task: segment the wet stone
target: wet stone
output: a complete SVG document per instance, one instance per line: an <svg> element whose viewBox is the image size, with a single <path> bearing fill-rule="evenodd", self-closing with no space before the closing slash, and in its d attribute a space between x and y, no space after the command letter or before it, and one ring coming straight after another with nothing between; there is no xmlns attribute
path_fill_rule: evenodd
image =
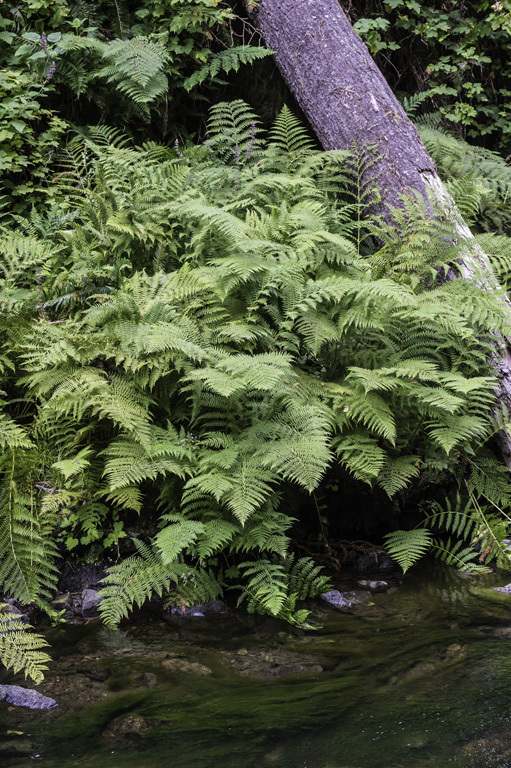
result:
<svg viewBox="0 0 511 768"><path fill-rule="evenodd" d="M320 599L336 610L344 611L348 611L367 601L367 593L360 591L353 591L341 592L338 590L332 590L328 592L320 594Z"/></svg>
<svg viewBox="0 0 511 768"><path fill-rule="evenodd" d="M107 742L124 746L132 746L139 747L144 745L144 737L153 726L151 722L139 715L133 714L130 714L114 719L103 732L102 736Z"/></svg>
<svg viewBox="0 0 511 768"><path fill-rule="evenodd" d="M323 672L323 668L317 661L317 657L310 654L301 654L284 650L276 647L269 652L259 651L249 651L242 649L245 653L240 655L239 651L234 655L224 653L223 657L226 664L235 670L240 676L257 679L266 680L287 676L304 675L311 675L315 676Z"/></svg>
<svg viewBox="0 0 511 768"><path fill-rule="evenodd" d="M511 584L507 584L506 586L502 587L498 587L492 588L492 591L497 592L499 592L507 594L511 594Z"/></svg>
<svg viewBox="0 0 511 768"><path fill-rule="evenodd" d="M30 755L33 750L32 745L28 740L12 739L0 741L0 756L24 757Z"/></svg>
<svg viewBox="0 0 511 768"><path fill-rule="evenodd" d="M158 683L156 675L152 673L146 672L141 677L141 681L143 686L149 688L155 687Z"/></svg>
<svg viewBox="0 0 511 768"><path fill-rule="evenodd" d="M372 593L381 593L385 592L389 590L390 586L387 581L379 580L372 580L362 579L358 580L357 584L364 589L368 590Z"/></svg>
<svg viewBox="0 0 511 768"><path fill-rule="evenodd" d="M172 659L167 659L162 662L162 666L167 670L173 672L179 672L203 676L207 676L213 673L211 669L197 662L190 662L184 659L176 658L170 658Z"/></svg>
<svg viewBox="0 0 511 768"><path fill-rule="evenodd" d="M15 685L0 685L0 700L4 699L7 702L16 706L26 707L32 709L40 709L44 710L51 709L58 705L54 699L43 695L36 691Z"/></svg>

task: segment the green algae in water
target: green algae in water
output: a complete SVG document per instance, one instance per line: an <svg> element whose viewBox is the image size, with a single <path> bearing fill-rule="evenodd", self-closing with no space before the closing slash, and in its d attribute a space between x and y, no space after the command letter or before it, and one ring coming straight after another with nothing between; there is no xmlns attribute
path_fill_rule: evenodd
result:
<svg viewBox="0 0 511 768"><path fill-rule="evenodd" d="M436 568L409 578L393 595L379 596L375 610L357 615L332 614L319 607L326 625L318 634L274 637L283 626L261 619L251 625L235 617L210 624L180 625L178 640L150 640L137 628L113 634L94 628L79 628L79 648L90 654L97 647L99 659L83 663L96 663L120 686L109 697L68 716L53 712L45 716L15 714L20 731L31 732L36 764L46 767L87 766L189 768L266 768L438 768L451 765L468 768L511 768L511 749L507 735L511 713L511 655L506 631L511 639L511 611L504 613L501 605L488 604L469 592L474 582L451 571ZM242 646L251 653L267 648L270 641L273 654L280 648L294 653L317 654L325 672L262 680L242 677L226 664L220 650L227 648L232 655ZM176 648L181 657L211 668L211 675L198 676L176 672L159 673L158 644ZM159 678L155 687L132 689L130 682L145 671ZM70 628L58 650L61 662L77 651ZM2 759L2 767L26 766L31 757ZM140 731L122 733L122 724L136 724ZM494 585L487 580L477 585L485 588ZM120 724L116 739L107 739Z"/></svg>

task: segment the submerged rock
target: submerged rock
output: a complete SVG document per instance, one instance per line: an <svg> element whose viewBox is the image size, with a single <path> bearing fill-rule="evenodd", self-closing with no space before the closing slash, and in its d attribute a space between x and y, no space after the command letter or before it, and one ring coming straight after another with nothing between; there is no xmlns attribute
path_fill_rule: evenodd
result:
<svg viewBox="0 0 511 768"><path fill-rule="evenodd" d="M12 740L0 741L0 756L24 757L30 755L33 750L32 745L28 740L10 739Z"/></svg>
<svg viewBox="0 0 511 768"><path fill-rule="evenodd" d="M27 707L31 709L42 709L44 710L51 709L57 706L57 702L53 699L43 695L31 689L26 689L20 686L14 685L0 685L0 700L4 700L13 705Z"/></svg>
<svg viewBox="0 0 511 768"><path fill-rule="evenodd" d="M144 736L155 724L136 714L128 714L114 719L103 732L103 738L108 742L122 746L144 747Z"/></svg>
<svg viewBox="0 0 511 768"><path fill-rule="evenodd" d="M323 672L323 668L318 662L317 657L309 654L301 654L279 648L275 648L268 652L262 651L252 651L242 648L233 654L226 652L222 654L227 664L237 672L240 676L264 680L293 675L317 675Z"/></svg>
<svg viewBox="0 0 511 768"><path fill-rule="evenodd" d="M206 676L212 674L211 669L197 662L192 662L179 658L170 658L172 659L167 659L162 662L162 666L167 670L174 672L182 672L202 676Z"/></svg>
<svg viewBox="0 0 511 768"><path fill-rule="evenodd" d="M469 588L469 592L473 595L492 603L509 606L511 602L511 591L507 591L507 587L497 588L472 587Z"/></svg>
<svg viewBox="0 0 511 768"><path fill-rule="evenodd" d="M140 680L143 686L150 688L155 687L158 683L157 677L153 673L147 672L142 675Z"/></svg>

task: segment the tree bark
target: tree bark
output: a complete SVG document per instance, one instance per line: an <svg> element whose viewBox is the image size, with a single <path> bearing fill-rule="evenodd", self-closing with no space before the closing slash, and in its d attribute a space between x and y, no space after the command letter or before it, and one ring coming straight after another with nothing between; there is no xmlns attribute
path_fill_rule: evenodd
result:
<svg viewBox="0 0 511 768"><path fill-rule="evenodd" d="M498 284L487 257L475 241L454 202L443 187L434 163L423 144L418 132L395 97L362 40L355 32L337 0L262 0L255 10L256 21L266 45L275 52L276 62L286 82L314 130L324 149L350 149L354 142L359 148L373 146L376 160L369 171L383 198L377 210L389 223L392 218L391 207L400 207L402 196L413 191L419 192L428 203L428 189L446 217L451 221L461 244L456 266L463 277L472 278L483 269L483 278L477 278L488 291L502 291L502 299L507 305L511 326L511 303ZM499 381L497 392L499 403L511 411L511 356L508 350L508 341L496 335L495 348L492 364ZM497 436L504 462L511 468L511 434L503 428Z"/></svg>

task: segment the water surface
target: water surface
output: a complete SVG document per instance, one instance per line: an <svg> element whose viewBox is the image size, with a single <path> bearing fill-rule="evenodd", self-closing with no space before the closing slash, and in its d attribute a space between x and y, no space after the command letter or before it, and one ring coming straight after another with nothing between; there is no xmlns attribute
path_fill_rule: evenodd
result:
<svg viewBox="0 0 511 768"><path fill-rule="evenodd" d="M160 615L114 633L98 625L70 626L49 632L56 663L39 690L60 700L59 709L46 713L12 710L0 703L0 737L13 749L0 756L2 768L38 764L42 766L110 766L114 768L212 768L439 768L452 765L461 768L511 768L511 603L494 604L469 590L505 584L510 575L496 574L475 579L435 565L410 574L392 593L372 596L364 609L345 615L317 605L315 612L323 627L316 632L298 632L267 618L233 615L226 618L162 621Z"/></svg>

